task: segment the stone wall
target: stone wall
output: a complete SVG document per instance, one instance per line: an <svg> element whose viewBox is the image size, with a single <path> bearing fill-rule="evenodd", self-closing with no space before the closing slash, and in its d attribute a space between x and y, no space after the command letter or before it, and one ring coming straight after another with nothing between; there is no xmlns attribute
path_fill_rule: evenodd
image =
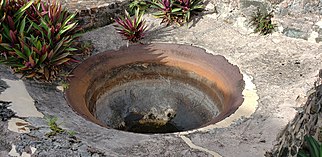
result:
<svg viewBox="0 0 322 157"><path fill-rule="evenodd" d="M114 18L119 15L124 13L124 11L128 3L128 1L122 0L118 1L104 0L87 0L83 1L67 0L62 0L62 4L70 10L74 12L77 12L77 18L79 22L80 25L86 30L92 29L110 24L114 22Z"/></svg>
<svg viewBox="0 0 322 157"><path fill-rule="evenodd" d="M302 108L297 109L298 113L292 122L290 122L280 134L277 139L278 142L270 153L267 153L267 157L279 157L292 156L296 157L298 152L302 145L304 141L304 135L311 135L316 137L320 141L322 140L320 133L322 125L322 108L321 110L322 104L322 85L317 85L319 86L315 87L309 96L307 101ZM321 79L317 83L321 84Z"/></svg>

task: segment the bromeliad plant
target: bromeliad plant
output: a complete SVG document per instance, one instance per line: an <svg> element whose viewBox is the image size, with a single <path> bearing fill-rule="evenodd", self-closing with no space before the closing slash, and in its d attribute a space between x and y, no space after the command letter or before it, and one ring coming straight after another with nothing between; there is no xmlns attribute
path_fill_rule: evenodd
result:
<svg viewBox="0 0 322 157"><path fill-rule="evenodd" d="M54 80L57 76L63 64L66 64L70 61L74 61L73 56L76 50L73 46L73 41L79 36L79 30L77 27L77 23L74 19L75 15L70 13L55 1L46 1L12 0L1 0L1 7L0 16L2 16L0 26L0 40L0 62L10 66L15 72L22 73L24 77L48 80Z"/></svg>
<svg viewBox="0 0 322 157"><path fill-rule="evenodd" d="M156 9L158 11L152 14L159 18L163 19L161 23L165 23L168 25L175 23L179 25L190 22L190 20L191 16L198 13L199 12L203 11L204 7L202 3L202 0L159 0L156 2L151 1L151 7Z"/></svg>
<svg viewBox="0 0 322 157"><path fill-rule="evenodd" d="M146 23L144 19L142 19L142 17L144 13L142 12L140 13L139 9L136 9L135 14L133 19L132 19L127 11L125 11L125 16L116 18L115 21L118 25L114 25L114 26L118 32L120 34L127 40L131 42L137 42L142 39L143 39L147 27L145 23Z"/></svg>

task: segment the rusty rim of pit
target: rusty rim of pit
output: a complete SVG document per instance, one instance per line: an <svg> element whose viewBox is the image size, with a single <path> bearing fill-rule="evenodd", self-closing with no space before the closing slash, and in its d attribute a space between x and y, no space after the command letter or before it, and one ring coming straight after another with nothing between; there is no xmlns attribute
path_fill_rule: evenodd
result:
<svg viewBox="0 0 322 157"><path fill-rule="evenodd" d="M117 51L107 51L90 57L74 69L69 83L69 87L66 92L66 97L69 104L73 109L77 113L86 119L99 125L109 128L110 127L100 121L91 113L88 98L88 91L95 80L103 76L107 72L112 69L126 65L138 63L155 63L167 66L172 66L195 73L215 84L215 87L209 87L215 91L207 91L206 93L214 97L219 98L221 103L219 104L220 114L199 128L214 124L224 119L235 112L242 103L244 99L242 93L244 86L243 76L240 72L238 67L229 63L223 56L209 54L204 49L192 46L186 45L162 43L154 43L156 44L142 45L133 45L128 47L124 47ZM218 91L220 91L220 96L218 96Z"/></svg>

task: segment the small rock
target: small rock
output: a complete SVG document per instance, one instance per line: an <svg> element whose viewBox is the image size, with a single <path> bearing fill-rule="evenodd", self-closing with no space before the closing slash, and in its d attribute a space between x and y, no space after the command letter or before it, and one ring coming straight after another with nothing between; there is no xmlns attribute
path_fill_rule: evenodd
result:
<svg viewBox="0 0 322 157"><path fill-rule="evenodd" d="M72 143L71 150L76 151L78 150L78 144L74 143L73 145Z"/></svg>
<svg viewBox="0 0 322 157"><path fill-rule="evenodd" d="M307 40L308 40L308 34L300 30L291 28L287 28L283 30L283 34L289 37L302 39Z"/></svg>
<svg viewBox="0 0 322 157"><path fill-rule="evenodd" d="M0 81L0 94L6 89L10 87L6 84L6 82L2 80L0 80Z"/></svg>

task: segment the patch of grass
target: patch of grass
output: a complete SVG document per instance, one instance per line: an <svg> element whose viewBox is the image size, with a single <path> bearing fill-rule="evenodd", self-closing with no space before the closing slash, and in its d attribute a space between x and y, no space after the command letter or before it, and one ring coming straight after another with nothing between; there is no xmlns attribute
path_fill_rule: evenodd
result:
<svg viewBox="0 0 322 157"><path fill-rule="evenodd" d="M54 136L60 134L61 134L65 133L71 137L72 137L76 138L74 137L76 133L77 132L70 130L66 130L60 127L60 125L64 122L58 123L57 124L58 118L56 117L46 117L46 120L49 127L51 131L52 132L50 132L45 135L49 137Z"/></svg>
<svg viewBox="0 0 322 157"><path fill-rule="evenodd" d="M255 33L259 33L261 35L267 35L273 33L275 30L276 26L277 25L272 23L271 18L273 17L273 13L271 12L267 14L263 13L258 9L256 13L255 11L254 14L251 18L250 21L250 25L254 27L254 31Z"/></svg>
<svg viewBox="0 0 322 157"><path fill-rule="evenodd" d="M76 132L74 131L67 131L67 134L70 136L75 136L76 134Z"/></svg>
<svg viewBox="0 0 322 157"><path fill-rule="evenodd" d="M51 118L46 118L47 123L51 130L51 132L47 133L46 136L51 137L49 136L54 136L61 133L65 132L66 131L59 126L60 125L62 124L60 123L61 124L57 124L58 118L56 117L49 117Z"/></svg>

